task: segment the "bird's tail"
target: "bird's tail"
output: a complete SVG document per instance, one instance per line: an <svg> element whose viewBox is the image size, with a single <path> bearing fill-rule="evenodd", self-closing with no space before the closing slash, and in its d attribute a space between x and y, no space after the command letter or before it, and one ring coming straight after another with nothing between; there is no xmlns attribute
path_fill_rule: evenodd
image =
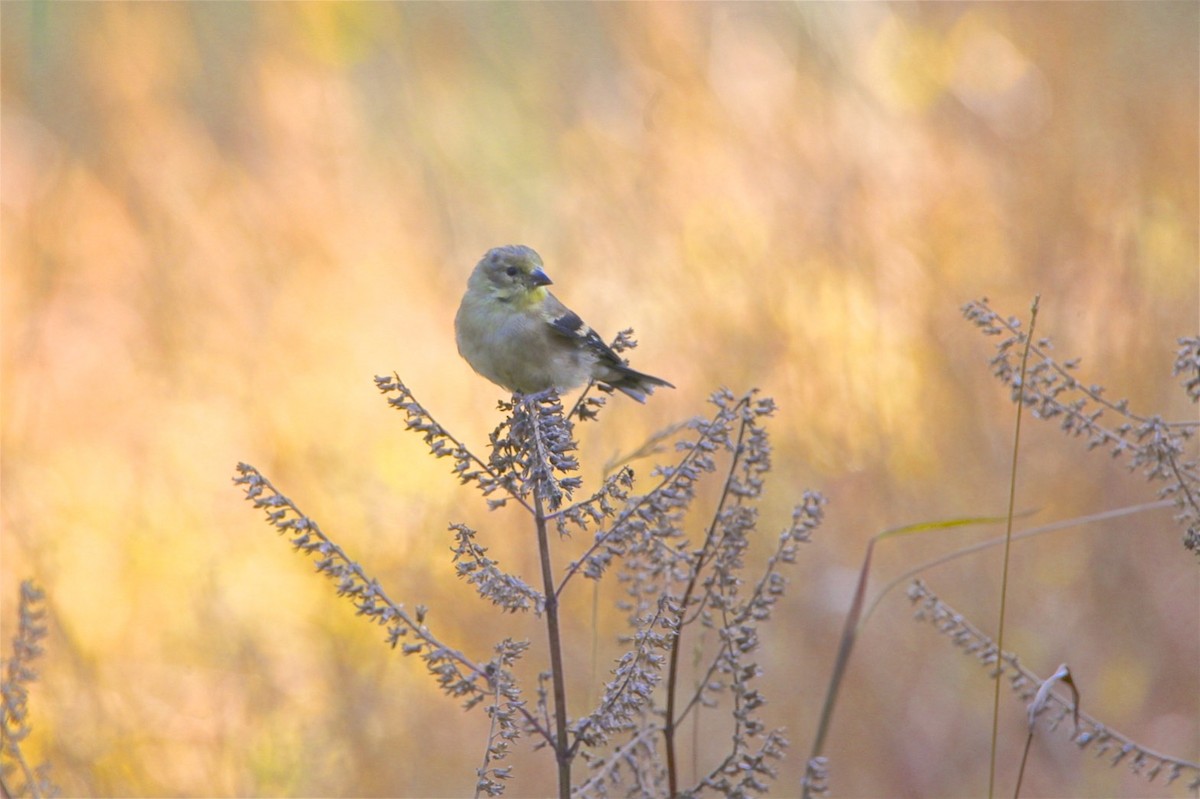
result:
<svg viewBox="0 0 1200 799"><path fill-rule="evenodd" d="M639 372L628 367L624 365L609 367L606 375L598 380L611 388L620 391L639 402L644 403L647 397L658 387L674 388L673 384L663 379Z"/></svg>

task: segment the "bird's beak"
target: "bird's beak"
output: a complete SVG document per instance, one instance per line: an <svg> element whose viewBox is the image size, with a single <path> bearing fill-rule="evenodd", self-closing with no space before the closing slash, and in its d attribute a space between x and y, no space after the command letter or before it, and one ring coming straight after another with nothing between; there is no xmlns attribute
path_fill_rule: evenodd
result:
<svg viewBox="0 0 1200 799"><path fill-rule="evenodd" d="M530 272L529 277L532 287L538 287L552 284L552 280L548 276L541 267L536 267Z"/></svg>

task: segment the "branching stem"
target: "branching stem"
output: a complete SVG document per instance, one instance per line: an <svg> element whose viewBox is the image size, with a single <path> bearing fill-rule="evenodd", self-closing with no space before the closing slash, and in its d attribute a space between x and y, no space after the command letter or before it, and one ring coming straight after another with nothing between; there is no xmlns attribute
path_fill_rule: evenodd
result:
<svg viewBox="0 0 1200 799"><path fill-rule="evenodd" d="M680 719L676 717L676 691L678 684L678 667L681 648L682 622L694 591L700 574L711 551L717 525L731 491L732 481L743 450L743 442L747 424L743 419L724 486L703 545L695 554L696 561L679 605L680 624L672 642L666 684L666 706L663 730L665 755L670 798L678 797L678 766L675 742L675 730Z"/></svg>
<svg viewBox="0 0 1200 799"><path fill-rule="evenodd" d="M571 762L574 753L569 746L568 735L565 679L562 656L561 635L558 612L559 599L555 590L554 576L550 554L544 498L544 483L539 479L534 486L534 512L544 590L544 615L547 629L554 701L555 744L554 748L558 769L559 799L569 799L571 791ZM540 444L539 416L536 409L530 408L530 415L534 438Z"/></svg>

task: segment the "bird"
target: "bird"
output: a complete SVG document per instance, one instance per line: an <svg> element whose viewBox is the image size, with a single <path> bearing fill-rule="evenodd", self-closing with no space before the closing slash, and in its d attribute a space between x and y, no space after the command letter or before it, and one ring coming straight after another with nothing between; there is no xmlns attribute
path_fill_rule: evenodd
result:
<svg viewBox="0 0 1200 799"><path fill-rule="evenodd" d="M568 391L591 380L643 402L657 387L675 388L670 382L632 369L576 314L545 288L552 283L537 252L526 245L511 245L491 248L473 269L454 322L458 352L477 373L506 390L521 394L534 394L549 390Z"/></svg>

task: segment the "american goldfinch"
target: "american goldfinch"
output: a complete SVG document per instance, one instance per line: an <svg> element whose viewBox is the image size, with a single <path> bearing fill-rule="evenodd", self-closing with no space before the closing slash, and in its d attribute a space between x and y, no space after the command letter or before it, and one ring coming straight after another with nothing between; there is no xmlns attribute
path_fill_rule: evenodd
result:
<svg viewBox="0 0 1200 799"><path fill-rule="evenodd" d="M552 389L566 391L593 379L642 402L658 386L673 387L668 381L632 370L587 324L545 288L552 282L544 270L540 256L528 246L514 245L491 249L474 268L454 322L459 353L476 372L509 391L526 394Z"/></svg>

